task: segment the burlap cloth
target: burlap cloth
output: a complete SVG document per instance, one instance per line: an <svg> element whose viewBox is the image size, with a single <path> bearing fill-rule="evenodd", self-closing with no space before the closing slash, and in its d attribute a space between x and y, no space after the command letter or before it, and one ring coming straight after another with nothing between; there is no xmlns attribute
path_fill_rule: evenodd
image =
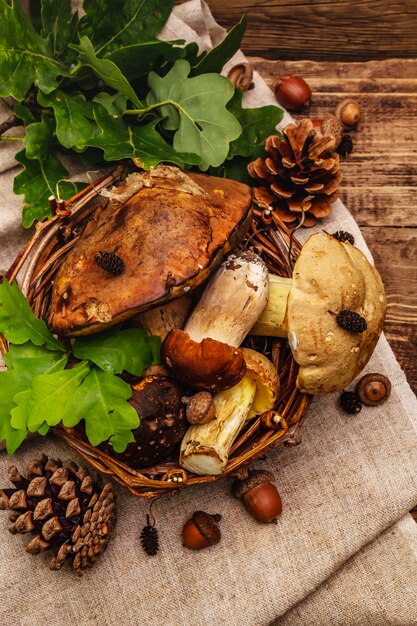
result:
<svg viewBox="0 0 417 626"><path fill-rule="evenodd" d="M229 481L181 491L179 495L158 499L153 508L160 534L161 551L154 559L145 556L139 544L139 533L150 505L120 489L119 504L120 516L115 535L104 557L80 580L71 571L51 572L42 556L32 557L23 551L24 539L7 534L5 515L2 519L0 574L0 624L6 626L92 626L198 626L212 623L230 626L280 625L350 626L417 625L416 609L417 585L417 528L407 511L417 503L417 436L416 427L417 403L386 340L382 337L366 371L381 371L390 377L393 388L389 402L380 408L370 408L353 417L339 412L336 395L314 400L303 430L302 445L292 448L278 448L256 465L274 471L285 507L277 525L260 525L247 516L238 501L231 497ZM21 198L12 194L12 181L16 172L9 146L0 145L1 173L0 269L5 269L27 236L20 227ZM204 4L196 0L176 8L163 35L167 38L197 39L207 47L223 35ZM222 513L222 544L197 554L181 548L181 527L195 509ZM49 438L25 442L12 461L23 468L28 459L41 452L65 458L77 456L60 442ZM356 224L346 208L338 201L331 217L319 226L331 232L343 228L353 233L360 249L367 250ZM274 101L262 80L256 76L256 88L246 97L249 105ZM3 477L10 460L4 453L0 455L0 472Z"/></svg>

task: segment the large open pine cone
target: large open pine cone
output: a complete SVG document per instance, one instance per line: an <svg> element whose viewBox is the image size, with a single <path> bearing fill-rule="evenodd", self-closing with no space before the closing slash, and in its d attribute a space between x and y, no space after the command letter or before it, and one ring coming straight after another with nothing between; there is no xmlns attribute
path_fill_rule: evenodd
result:
<svg viewBox="0 0 417 626"><path fill-rule="evenodd" d="M7 509L11 510L9 531L21 534L30 532L36 535L27 545L25 550L33 555L50 548L55 550L55 555L50 562L51 569L60 569L66 560L72 560L73 568L79 575L95 562L96 558L105 550L116 521L116 511L115 494L109 482L103 487L90 476L88 471L72 462L62 464L60 460L50 459L44 456L31 462L27 469L27 478L23 477L15 466L9 468L8 477L15 487L0 490L0 509Z"/></svg>
<svg viewBox="0 0 417 626"><path fill-rule="evenodd" d="M273 211L285 222L301 221L303 210L305 213L304 226L313 226L317 220L331 214L331 205L338 197L337 191L341 177L339 162L339 155L335 152L336 140L332 135L324 136L320 131L316 132L310 119L306 118L297 123L291 123L283 130L283 140L278 136L270 136L266 142L266 151L268 155L265 159L259 158L248 164L248 173L261 184L254 189L254 202L261 211Z"/></svg>

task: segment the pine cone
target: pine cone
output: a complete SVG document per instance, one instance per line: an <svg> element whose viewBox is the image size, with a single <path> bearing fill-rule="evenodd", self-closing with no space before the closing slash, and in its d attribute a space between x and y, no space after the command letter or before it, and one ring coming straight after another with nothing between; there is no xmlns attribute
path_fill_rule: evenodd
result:
<svg viewBox="0 0 417 626"><path fill-rule="evenodd" d="M265 208L271 210L285 222L301 221L303 210L305 213L304 226L313 226L317 220L331 214L331 205L338 197L337 191L341 178L339 155L335 152L336 140L333 136L323 136L321 132L317 133L310 119L304 118L297 124L289 124L283 131L284 139L277 136L270 136L266 142L266 151L268 155L265 159L259 158L248 164L249 175L261 183L254 190L254 203L262 212Z"/></svg>
<svg viewBox="0 0 417 626"><path fill-rule="evenodd" d="M72 462L62 464L60 460L50 459L44 455L31 462L27 469L27 478L23 477L15 466L9 468L8 477L15 487L0 490L0 509L11 509L9 532L16 534L32 533L36 536L27 544L26 551L33 555L50 548L55 550L55 555L50 562L50 569L60 569L67 559L71 559L73 568L80 576L87 567L92 566L99 555L105 550L116 521L116 497L110 482L103 487L92 479L88 471Z"/></svg>

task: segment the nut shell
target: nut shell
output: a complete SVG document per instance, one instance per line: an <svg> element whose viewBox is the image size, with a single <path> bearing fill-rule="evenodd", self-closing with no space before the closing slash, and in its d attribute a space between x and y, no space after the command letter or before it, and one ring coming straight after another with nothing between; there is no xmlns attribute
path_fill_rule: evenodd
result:
<svg viewBox="0 0 417 626"><path fill-rule="evenodd" d="M340 102L336 108L335 113L336 116L346 128L354 128L358 125L361 115L362 110L360 105L356 102L348 99Z"/></svg>
<svg viewBox="0 0 417 626"><path fill-rule="evenodd" d="M164 363L179 380L194 388L210 391L219 391L230 388L238 383L246 373L246 365L242 351L219 341L209 338L204 339L200 342L193 341L188 334L181 330L175 329L168 334L163 344L161 353Z"/></svg>
<svg viewBox="0 0 417 626"><path fill-rule="evenodd" d="M356 390L362 403L367 406L376 406L384 403L389 398L391 390L391 383L387 377L378 373L371 373L362 377L358 383Z"/></svg>
<svg viewBox="0 0 417 626"><path fill-rule="evenodd" d="M296 75L286 75L281 77L275 87L275 95L278 102L287 109L296 111L302 109L310 100L312 93L310 88L304 79Z"/></svg>
<svg viewBox="0 0 417 626"><path fill-rule="evenodd" d="M247 479L240 480L236 480L233 485L233 495L240 499L249 491L254 488L264 483L271 482L275 480L273 473L266 470L256 470L249 472Z"/></svg>
<svg viewBox="0 0 417 626"><path fill-rule="evenodd" d="M259 470L249 473L247 478L241 481L237 480L234 485L233 490L234 495L241 499L248 512L258 521L262 523L267 523L276 522L277 517L282 511L282 502L278 491L274 483L274 476L271 472Z"/></svg>

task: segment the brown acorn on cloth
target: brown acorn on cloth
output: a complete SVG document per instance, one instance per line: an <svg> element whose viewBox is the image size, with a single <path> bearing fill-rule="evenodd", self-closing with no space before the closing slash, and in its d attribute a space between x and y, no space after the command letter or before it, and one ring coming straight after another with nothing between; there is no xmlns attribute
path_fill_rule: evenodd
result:
<svg viewBox="0 0 417 626"><path fill-rule="evenodd" d="M314 129L312 120L306 118L297 123L291 123L284 130L282 139L278 136L270 136L266 141L266 151L269 155L264 159L260 157L247 165L251 177L260 183L253 191L255 205L262 211L273 212L284 222L301 222L304 211L303 225L311 227L320 219L331 214L331 204L338 198L338 189L341 178L339 155L335 152L336 140L333 135L324 135Z"/></svg>
<svg viewBox="0 0 417 626"><path fill-rule="evenodd" d="M66 463L44 456L31 462L27 468L27 477L22 476L15 466L11 466L8 471L8 477L15 487L0 489L0 509L11 510L9 531L14 534L32 533L34 536L25 548L29 554L37 554L48 549L53 549L55 554L50 561L50 568L54 570L60 569L67 560L72 562L73 568L80 576L87 567L91 567L107 546L116 521L116 495L110 482L101 487L99 481L94 481L87 470L70 461Z"/></svg>

